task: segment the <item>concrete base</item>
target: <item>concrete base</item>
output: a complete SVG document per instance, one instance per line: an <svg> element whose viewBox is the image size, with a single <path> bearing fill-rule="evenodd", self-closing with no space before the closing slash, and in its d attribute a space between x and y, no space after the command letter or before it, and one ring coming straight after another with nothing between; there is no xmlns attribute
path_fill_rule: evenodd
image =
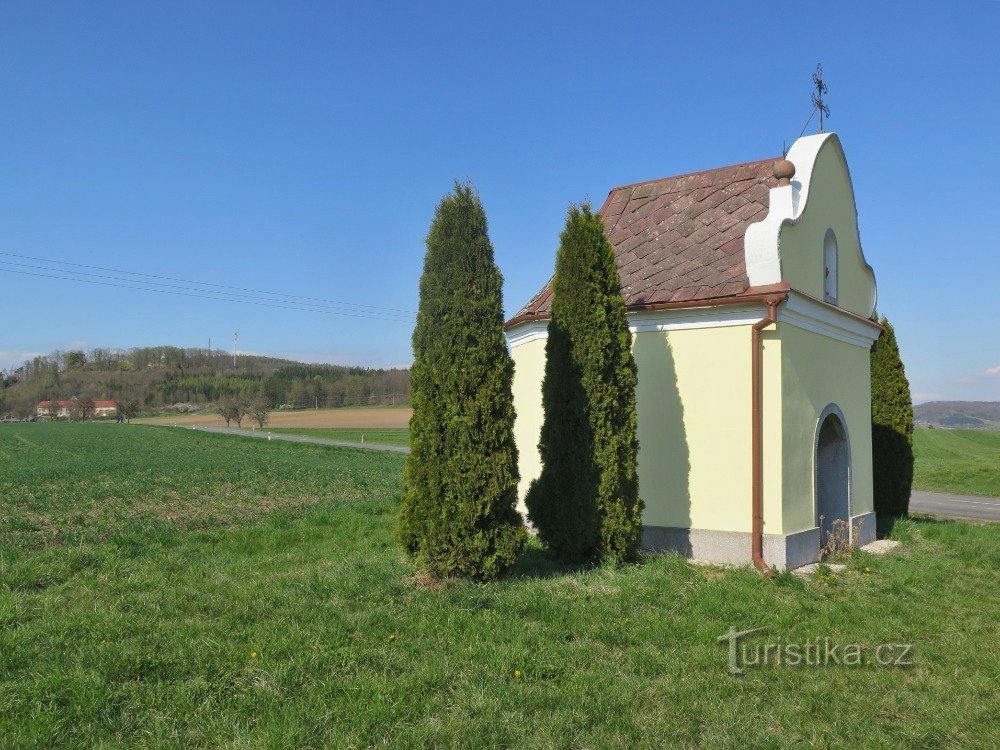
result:
<svg viewBox="0 0 1000 750"><path fill-rule="evenodd" d="M751 564L751 533L652 526L644 526L643 541L642 545L645 552L676 551L690 558L721 564L743 565ZM776 569L793 569L820 561L820 531L819 526L801 531L788 534L765 534L763 540L763 550L765 562ZM873 512L851 517L851 541L854 546L863 546L875 540L875 514Z"/></svg>
<svg viewBox="0 0 1000 750"><path fill-rule="evenodd" d="M643 549L647 551L676 551L690 558L721 564L744 565L751 563L751 534L747 532L737 532L700 529L687 529L668 527L644 526ZM765 534L763 540L764 559L767 564L778 569L793 569L819 560L819 528L815 528L786 535Z"/></svg>
<svg viewBox="0 0 1000 750"><path fill-rule="evenodd" d="M874 512L867 513L851 517L851 541L854 546L861 547L874 541L876 537L876 517Z"/></svg>

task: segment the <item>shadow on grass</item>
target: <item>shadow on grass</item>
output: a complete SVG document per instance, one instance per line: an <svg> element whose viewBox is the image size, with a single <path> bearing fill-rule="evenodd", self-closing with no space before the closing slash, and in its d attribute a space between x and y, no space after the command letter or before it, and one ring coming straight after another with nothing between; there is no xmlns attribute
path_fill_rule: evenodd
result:
<svg viewBox="0 0 1000 750"><path fill-rule="evenodd" d="M961 519L922 513L915 513L907 516L905 520L911 522L916 525L963 524L977 523L979 519ZM897 519L898 522L904 519Z"/></svg>
<svg viewBox="0 0 1000 750"><path fill-rule="evenodd" d="M602 569L602 565L598 562L591 560L572 563L566 563L558 560L536 539L531 539L515 565L508 573L507 578L512 579L547 579L576 574ZM641 566L646 563L646 556L641 554L638 560L623 566L619 569Z"/></svg>
<svg viewBox="0 0 1000 750"><path fill-rule="evenodd" d="M900 535L908 538L912 526L908 517L900 516L888 516L876 514L876 539L898 539Z"/></svg>
<svg viewBox="0 0 1000 750"><path fill-rule="evenodd" d="M893 519L890 532L885 534L879 534L880 537L902 542L909 542L921 534L922 530L932 527L942 527L955 528L960 526L979 525L975 519L957 519L917 513Z"/></svg>
<svg viewBox="0 0 1000 750"><path fill-rule="evenodd" d="M512 579L546 579L579 573L596 569L600 567L597 563L590 561L575 563L563 563L558 560L536 541L532 540L519 558L515 566L510 570L508 577Z"/></svg>
<svg viewBox="0 0 1000 750"><path fill-rule="evenodd" d="M897 525L901 525L905 527L913 517L909 515L884 515L876 514L876 537L880 539L892 539L896 530Z"/></svg>
<svg viewBox="0 0 1000 750"><path fill-rule="evenodd" d="M945 524L947 525L977 523L977 519L961 519L922 513L912 513L905 516L899 516L887 518L878 518L876 527L877 539L904 539L920 526Z"/></svg>

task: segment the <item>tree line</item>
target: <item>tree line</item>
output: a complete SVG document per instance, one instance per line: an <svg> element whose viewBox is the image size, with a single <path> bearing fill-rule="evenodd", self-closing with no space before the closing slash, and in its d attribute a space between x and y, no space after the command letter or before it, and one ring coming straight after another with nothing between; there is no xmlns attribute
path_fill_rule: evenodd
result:
<svg viewBox="0 0 1000 750"><path fill-rule="evenodd" d="M179 403L199 405L217 402L226 397L238 397L249 402L259 397L271 408L333 407L375 404L404 404L409 402L409 371L405 369L377 369L331 365L313 365L272 358L241 354L234 368L231 354L215 350L162 346L121 350L102 349L62 351L35 357L8 372L0 373L0 416L30 417L39 401L81 399L136 402L139 411L151 412Z"/></svg>

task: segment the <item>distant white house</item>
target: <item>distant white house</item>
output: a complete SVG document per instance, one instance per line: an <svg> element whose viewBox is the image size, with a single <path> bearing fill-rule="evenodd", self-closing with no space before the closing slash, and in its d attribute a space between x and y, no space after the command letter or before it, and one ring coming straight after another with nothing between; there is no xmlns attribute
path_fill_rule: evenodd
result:
<svg viewBox="0 0 1000 750"><path fill-rule="evenodd" d="M36 407L36 416L49 419L70 418L74 409L78 408L79 400L75 398L70 400L51 401L47 400L39 401ZM118 410L116 402L108 400L94 400L93 418L107 418L116 416Z"/></svg>

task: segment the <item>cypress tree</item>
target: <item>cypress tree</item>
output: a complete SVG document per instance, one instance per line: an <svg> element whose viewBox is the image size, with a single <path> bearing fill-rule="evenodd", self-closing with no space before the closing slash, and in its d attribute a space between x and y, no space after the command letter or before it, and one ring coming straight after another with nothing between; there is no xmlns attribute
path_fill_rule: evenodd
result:
<svg viewBox="0 0 1000 750"><path fill-rule="evenodd" d="M642 536L641 514L643 505L638 496L636 414L637 369L631 351L631 339L612 246L605 237L602 219L585 205L570 207L557 256L551 316L548 327L543 395L544 418L539 447L543 464L541 476L531 484L526 500L530 519L552 552L566 562L594 557L613 564L635 559Z"/></svg>
<svg viewBox="0 0 1000 750"><path fill-rule="evenodd" d="M893 519L907 515L913 475L913 437L914 421L910 389L892 325L884 316L880 321L884 328L871 354L872 435L874 505L878 526L884 530L891 529Z"/></svg>
<svg viewBox="0 0 1000 750"><path fill-rule="evenodd" d="M514 563L526 540L526 532L516 508L517 454L513 433L514 413L512 394L513 365L503 333L502 280L488 235L485 212L471 185L459 185L439 203L426 240L427 248L420 285L420 303L413 338L414 361L411 373L412 418L410 424L411 451L406 462L398 538L410 553L435 577L459 576L482 580L496 578Z"/></svg>

